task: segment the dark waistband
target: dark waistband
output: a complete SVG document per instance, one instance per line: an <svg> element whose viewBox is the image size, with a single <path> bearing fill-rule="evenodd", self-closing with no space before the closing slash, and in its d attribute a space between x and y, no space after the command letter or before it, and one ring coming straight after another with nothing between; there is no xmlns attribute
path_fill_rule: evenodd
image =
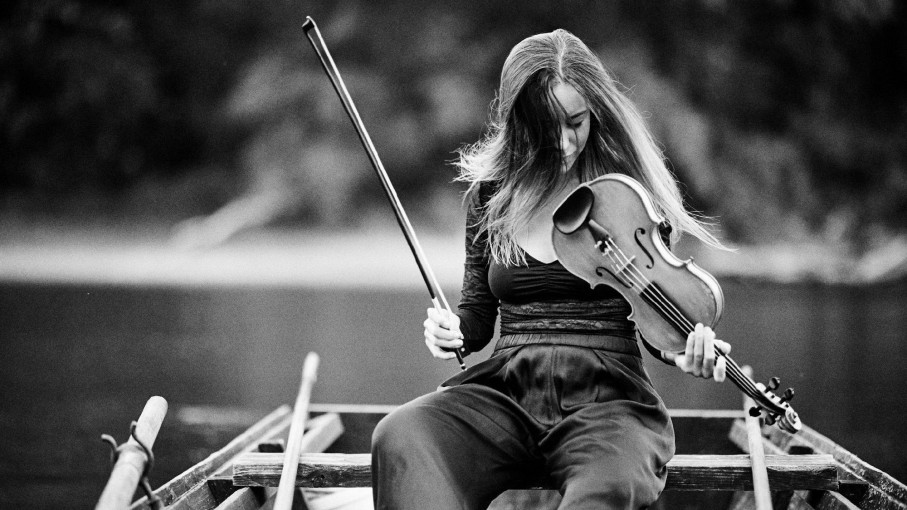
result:
<svg viewBox="0 0 907 510"><path fill-rule="evenodd" d="M500 336L506 336L527 333L542 333L616 336L635 340L635 325L627 318L631 311L629 303L622 298L587 301L575 301L569 300L516 303L500 302Z"/></svg>
<svg viewBox="0 0 907 510"><path fill-rule="evenodd" d="M552 345L581 347L631 355L641 357L640 351L635 338L630 338L597 334L531 333L515 334L500 336L495 346L495 352L515 347L529 345Z"/></svg>

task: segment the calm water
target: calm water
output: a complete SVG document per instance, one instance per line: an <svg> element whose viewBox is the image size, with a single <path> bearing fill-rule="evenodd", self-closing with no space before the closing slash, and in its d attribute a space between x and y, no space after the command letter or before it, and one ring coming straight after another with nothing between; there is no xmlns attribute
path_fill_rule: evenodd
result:
<svg viewBox="0 0 907 510"><path fill-rule="evenodd" d="M107 432L122 441L149 395L163 395L172 405L155 449L158 458L151 484L159 485L224 443L253 420L277 406L294 401L302 360L310 349L319 352L322 360L314 402L397 404L434 389L441 380L457 372L456 364L432 361L421 342L421 327L426 301L422 291L368 291L227 287L195 288L6 284L0 287L0 507L88 507L97 499L109 471L108 450L97 438ZM795 406L805 422L901 480L907 479L907 447L900 436L907 427L907 282L867 287L774 284L723 280L728 306L718 332L733 344L736 361L754 366L758 380L781 376L783 387L796 387ZM732 384L718 385L689 378L647 357L651 375L670 407L738 408L741 396ZM204 427L187 418L190 406L215 406L222 409L217 427Z"/></svg>

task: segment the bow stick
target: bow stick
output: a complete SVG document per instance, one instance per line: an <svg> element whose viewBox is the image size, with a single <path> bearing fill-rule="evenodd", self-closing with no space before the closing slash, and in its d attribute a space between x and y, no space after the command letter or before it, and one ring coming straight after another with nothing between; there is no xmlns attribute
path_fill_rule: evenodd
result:
<svg viewBox="0 0 907 510"><path fill-rule="evenodd" d="M453 313L434 274L426 259L425 255L402 205L354 104L315 22L311 17L307 17L303 29L341 101L346 112L353 123L362 144L383 186L385 192L394 210L396 217L414 257L429 293L434 307L439 310L446 310L449 314ZM466 370L462 349L453 349L461 369Z"/></svg>

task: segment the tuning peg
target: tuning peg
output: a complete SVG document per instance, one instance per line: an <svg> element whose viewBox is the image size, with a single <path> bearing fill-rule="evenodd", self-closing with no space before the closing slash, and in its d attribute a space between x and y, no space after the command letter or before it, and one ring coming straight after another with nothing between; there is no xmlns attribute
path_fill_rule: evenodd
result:
<svg viewBox="0 0 907 510"><path fill-rule="evenodd" d="M767 386L768 390L773 391L777 389L779 387L780 383L780 379L777 377L772 377L769 382Z"/></svg>
<svg viewBox="0 0 907 510"><path fill-rule="evenodd" d="M757 406L754 406L749 409L749 415L753 417L759 417L761 413L761 409Z"/></svg>
<svg viewBox="0 0 907 510"><path fill-rule="evenodd" d="M776 415L770 413L766 413L765 422L766 424L770 426L776 423Z"/></svg>
<svg viewBox="0 0 907 510"><path fill-rule="evenodd" d="M782 401L780 402L791 401L793 398L795 393L793 388L789 388L784 391L783 395L780 400Z"/></svg>

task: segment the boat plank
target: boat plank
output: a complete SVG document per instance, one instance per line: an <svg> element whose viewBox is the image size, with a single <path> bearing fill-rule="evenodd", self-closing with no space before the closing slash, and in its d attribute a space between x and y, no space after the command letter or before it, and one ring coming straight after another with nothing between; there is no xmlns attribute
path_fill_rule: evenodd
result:
<svg viewBox="0 0 907 510"><path fill-rule="evenodd" d="M860 510L860 507L838 492L832 491L797 491L796 497L808 503L810 507L816 510Z"/></svg>
<svg viewBox="0 0 907 510"><path fill-rule="evenodd" d="M175 501L194 488L200 486L204 487L206 479L217 471L224 464L243 452L253 447L259 441L270 438L287 427L291 418L291 411L289 406L281 406L231 441L223 448L215 452L205 459L154 491L161 500L164 506L170 506ZM147 498L143 497L132 504L131 510L150 510L147 502Z"/></svg>
<svg viewBox="0 0 907 510"><path fill-rule="evenodd" d="M752 490L751 463L747 455L677 455L669 462L666 490ZM367 487L371 485L371 454L305 454L300 456L299 473L296 484L303 487ZM816 489L835 491L838 487L836 463L830 455L771 455L766 458L770 481L776 490ZM235 486L274 486L278 483L283 461L282 455L274 454L248 453L238 459L234 465L233 477Z"/></svg>
<svg viewBox="0 0 907 510"><path fill-rule="evenodd" d="M253 488L247 487L234 492L219 505L214 510L259 510L264 502L259 496L261 492L256 493Z"/></svg>
<svg viewBox="0 0 907 510"><path fill-rule="evenodd" d="M814 453L832 455L846 474L861 484L849 484L848 491L844 494L861 509L886 510L907 510L907 486L869 464L828 438L809 427L804 426L802 430L794 436L775 427L764 427L763 432L770 441L785 452L806 451ZM865 483L865 494L861 495L859 491L864 487L861 483Z"/></svg>
<svg viewBox="0 0 907 510"><path fill-rule="evenodd" d="M229 498L236 489L232 484L232 478L228 472L232 469L232 462L241 452L234 455L218 455L219 451L194 468L187 471L190 480L197 479L197 472L202 468L208 474L199 482L185 490L177 497L166 503L170 510L209 509L214 508L226 498ZM344 430L340 417L335 413L328 413L311 419L301 444L303 451L310 452L320 452L327 448L335 439L343 434ZM281 413L282 419L276 422L275 426L268 428L254 426L248 430L259 429L255 433L262 442L258 443L254 440L247 444L247 448L258 447L259 452L267 452L282 456L282 448L278 442L274 441L275 436L284 433L289 426L289 414ZM218 465L212 465L211 457L225 459ZM223 449L233 451L233 441ZM148 506L139 506L143 509Z"/></svg>
<svg viewBox="0 0 907 510"><path fill-rule="evenodd" d="M771 505L774 510L814 510L813 507L797 496L794 491L778 491L771 493ZM728 510L751 510L756 508L755 493L751 491L736 491L728 507Z"/></svg>

